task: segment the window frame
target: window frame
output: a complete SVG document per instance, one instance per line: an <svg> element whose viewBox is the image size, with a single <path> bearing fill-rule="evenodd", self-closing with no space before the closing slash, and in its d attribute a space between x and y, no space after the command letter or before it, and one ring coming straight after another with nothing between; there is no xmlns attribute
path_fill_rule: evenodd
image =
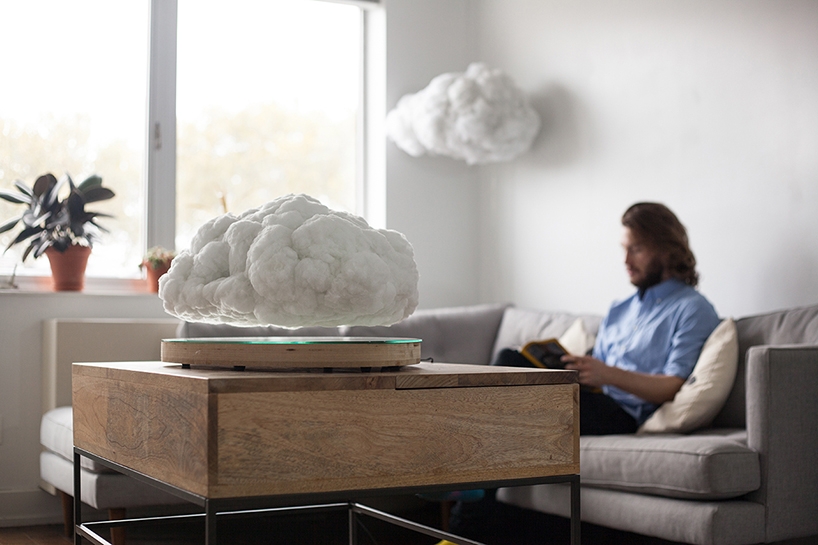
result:
<svg viewBox="0 0 818 545"><path fill-rule="evenodd" d="M150 0L147 114L142 198L144 202L143 250L155 246L175 248L176 220L176 100L178 0ZM363 216L375 227L385 227L385 145L383 141L385 109L385 17L380 0L312 0L354 5L361 8L361 74L357 130L358 135L356 165L356 214ZM144 282L138 278L87 277L85 291L127 294L146 292ZM24 291L42 292L50 290L50 277L45 275L25 275L14 278L15 292ZM9 291L12 277L0 279L0 293Z"/></svg>

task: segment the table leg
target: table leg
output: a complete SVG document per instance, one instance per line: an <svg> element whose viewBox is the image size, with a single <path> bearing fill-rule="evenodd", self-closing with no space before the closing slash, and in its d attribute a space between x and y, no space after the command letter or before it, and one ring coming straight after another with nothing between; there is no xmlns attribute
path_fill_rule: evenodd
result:
<svg viewBox="0 0 818 545"><path fill-rule="evenodd" d="M217 545L217 518L215 509L211 500L205 500L205 522L206 526L205 531L205 545Z"/></svg>
<svg viewBox="0 0 818 545"><path fill-rule="evenodd" d="M77 529L81 522L81 478L80 455L75 450L74 454L73 477L74 487L73 485L74 507L74 545L81 545L81 541L82 539Z"/></svg>
<svg viewBox="0 0 818 545"><path fill-rule="evenodd" d="M581 541L580 533L581 531L580 480L578 476L571 481L571 545L580 545Z"/></svg>
<svg viewBox="0 0 818 545"><path fill-rule="evenodd" d="M357 545L357 519L355 511L352 504L350 503L347 508L348 512L348 522L349 528L348 545Z"/></svg>

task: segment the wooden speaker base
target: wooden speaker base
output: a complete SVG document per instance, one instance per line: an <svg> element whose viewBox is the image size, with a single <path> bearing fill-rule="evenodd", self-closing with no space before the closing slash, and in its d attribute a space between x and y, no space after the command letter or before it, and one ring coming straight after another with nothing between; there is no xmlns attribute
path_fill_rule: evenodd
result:
<svg viewBox="0 0 818 545"><path fill-rule="evenodd" d="M222 337L215 338L163 339L161 349L161 361L181 364L185 366L198 366L271 369L348 368L367 370L372 369L394 368L420 363L420 339L371 337Z"/></svg>

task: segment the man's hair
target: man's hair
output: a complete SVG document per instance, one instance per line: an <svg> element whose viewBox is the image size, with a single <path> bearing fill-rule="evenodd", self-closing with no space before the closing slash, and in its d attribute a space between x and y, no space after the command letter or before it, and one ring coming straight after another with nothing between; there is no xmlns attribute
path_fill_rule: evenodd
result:
<svg viewBox="0 0 818 545"><path fill-rule="evenodd" d="M699 277L696 268L696 259L690 248L686 230L673 212L663 204L657 203L644 202L632 205L624 214L622 218L622 224L633 232L639 240L643 243L664 254L664 265L670 275L693 287L697 286Z"/></svg>

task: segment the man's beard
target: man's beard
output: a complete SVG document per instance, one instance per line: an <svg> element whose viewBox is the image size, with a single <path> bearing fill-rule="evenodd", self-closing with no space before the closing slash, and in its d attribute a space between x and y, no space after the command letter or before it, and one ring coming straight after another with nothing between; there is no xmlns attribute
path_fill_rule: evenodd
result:
<svg viewBox="0 0 818 545"><path fill-rule="evenodd" d="M660 258L656 257L651 261L643 278L634 285L638 288L641 297L647 289L660 283L664 275L664 266L662 263Z"/></svg>

